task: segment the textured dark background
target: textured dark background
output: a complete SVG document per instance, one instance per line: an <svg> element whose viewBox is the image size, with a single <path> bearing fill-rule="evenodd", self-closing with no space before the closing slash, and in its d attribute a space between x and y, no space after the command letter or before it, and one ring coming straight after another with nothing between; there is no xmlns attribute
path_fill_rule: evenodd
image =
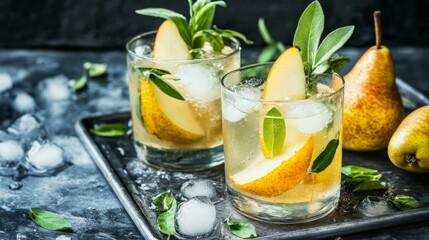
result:
<svg viewBox="0 0 429 240"><path fill-rule="evenodd" d="M111 48L122 49L127 40L136 34L157 28L161 20L135 14L133 10L149 7L165 7L179 12L188 16L188 4L186 0L39 0L35 1L13 0L0 0L0 47L49 47L66 48L70 47L87 48ZM325 12L325 34L338 27L352 24L356 26L355 32L347 46L367 47L374 44L372 12L376 10L382 10L383 38L383 43L389 46L429 46L429 15L427 11L429 7L429 1L425 0L320 0ZM263 42L257 29L257 21L259 17L264 17L269 28L275 38L290 44L299 16L311 0L226 0L228 8L218 8L215 20L215 24L221 28L230 28L244 33L255 42L255 46L262 46Z"/></svg>

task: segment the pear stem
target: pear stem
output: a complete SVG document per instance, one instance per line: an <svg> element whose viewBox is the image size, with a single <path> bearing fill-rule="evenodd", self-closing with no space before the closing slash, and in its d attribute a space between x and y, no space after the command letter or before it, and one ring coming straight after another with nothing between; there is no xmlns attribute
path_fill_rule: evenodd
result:
<svg viewBox="0 0 429 240"><path fill-rule="evenodd" d="M379 49L381 48L381 42L382 38L381 29L381 12L379 11L375 11L373 15L374 17L375 30L376 44L376 48Z"/></svg>

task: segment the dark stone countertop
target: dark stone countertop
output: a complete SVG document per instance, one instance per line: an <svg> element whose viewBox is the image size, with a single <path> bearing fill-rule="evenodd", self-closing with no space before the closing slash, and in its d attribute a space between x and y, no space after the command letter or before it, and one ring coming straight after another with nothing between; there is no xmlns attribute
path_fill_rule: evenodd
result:
<svg viewBox="0 0 429 240"><path fill-rule="evenodd" d="M63 149L69 166L51 176L28 176L21 179L22 187L17 190L10 190L9 185L15 182L11 177L0 176L0 239L143 239L104 178L79 140L74 130L74 124L81 116L87 116L96 112L114 112L129 109L125 51L64 51L50 50L2 49L0 53L0 74L7 73L13 81L13 87L0 93L0 130L5 131L10 124L25 113L17 111L13 104L15 97L23 92L27 93L35 102L35 106L31 113L41 122L48 138ZM429 97L429 69L429 48L404 48L392 48L398 77ZM429 221L425 221L383 229L343 236L342 239L429 239ZM76 93L46 92L46 82L57 81L59 90L68 88L66 80L81 77L82 66L85 61L108 63L108 75L95 79L90 79L86 88ZM72 224L73 232L57 232L44 230L33 223L28 216L28 208L40 208L56 212L65 217ZM341 52L355 61L362 53L364 49L346 49ZM255 52L243 52L244 56L254 56ZM0 75L0 90L2 84Z"/></svg>

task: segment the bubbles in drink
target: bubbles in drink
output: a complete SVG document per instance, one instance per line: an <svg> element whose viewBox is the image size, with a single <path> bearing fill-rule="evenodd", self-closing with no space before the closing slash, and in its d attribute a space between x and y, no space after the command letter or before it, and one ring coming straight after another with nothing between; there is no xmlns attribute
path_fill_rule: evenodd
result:
<svg viewBox="0 0 429 240"><path fill-rule="evenodd" d="M24 92L17 92L12 104L13 108L18 112L22 113L29 112L33 111L35 109L36 105L34 98L30 95Z"/></svg>
<svg viewBox="0 0 429 240"><path fill-rule="evenodd" d="M13 87L13 83L12 79L9 74L5 73L0 73L0 93L1 93L12 88Z"/></svg>
<svg viewBox="0 0 429 240"><path fill-rule="evenodd" d="M188 200L180 204L176 216L176 221L177 229L179 233L187 236L194 237L208 234L212 232L216 226L217 223L216 210L215 206L211 203L209 199L205 197L196 197Z"/></svg>
<svg viewBox="0 0 429 240"><path fill-rule="evenodd" d="M219 78L216 71L212 68L208 67L198 64L190 64L186 65L183 65L178 68L175 74L175 77L180 78L177 82L180 88L184 90L184 95L189 97L189 100L199 104L203 103L203 104L220 98L220 89Z"/></svg>
<svg viewBox="0 0 429 240"><path fill-rule="evenodd" d="M190 180L182 184L180 191L182 196L188 199L198 196L202 196L207 197L211 200L213 201L217 196L217 192L212 180Z"/></svg>
<svg viewBox="0 0 429 240"><path fill-rule="evenodd" d="M374 196L368 196L360 202L357 208L362 213L367 216L377 216L389 214L396 212L396 211L392 205L385 198Z"/></svg>
<svg viewBox="0 0 429 240"><path fill-rule="evenodd" d="M323 104L319 102L308 100L307 102L293 105L288 107L287 116L291 120L289 120L300 132L308 134L313 134L325 128L332 120L332 114L327 107Z"/></svg>

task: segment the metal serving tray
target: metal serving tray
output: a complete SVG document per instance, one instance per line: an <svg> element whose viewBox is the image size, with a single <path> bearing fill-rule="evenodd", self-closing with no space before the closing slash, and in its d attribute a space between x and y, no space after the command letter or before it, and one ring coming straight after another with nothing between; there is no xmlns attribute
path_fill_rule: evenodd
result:
<svg viewBox="0 0 429 240"><path fill-rule="evenodd" d="M356 210L357 204L368 195L381 196L388 194L383 191L374 191L358 193L346 192L342 186L340 203L336 210L325 218L309 223L290 225L281 225L264 223L245 218L235 211L226 199L224 188L223 166L207 171L188 173L162 171L147 166L137 159L130 135L116 138L104 138L93 135L88 132L94 125L102 123L117 123L130 124L130 112L122 112L120 113L100 114L82 118L77 122L75 127L78 135L82 141L128 213L145 239L166 239L158 230L156 223L156 212L150 208L151 198L162 192L169 190L180 200L180 186L189 179L208 179L213 180L222 200L216 206L219 223L217 229L210 238L217 239L233 239L237 238L228 231L222 220L226 218L229 213L233 213L233 219L251 222L255 227L258 235L257 239L303 239L332 237L429 219L429 188L426 175L410 173L397 168L390 163L386 150L370 152L359 152L343 151L343 165L352 164L377 169L383 174L382 180L386 181L389 185L388 195L404 194L414 197L420 202L420 208L407 211L399 211L384 215L369 217ZM423 95L399 79L397 79L398 86L402 95L414 102L414 106L406 107L407 114L414 108L429 104L429 100Z"/></svg>

